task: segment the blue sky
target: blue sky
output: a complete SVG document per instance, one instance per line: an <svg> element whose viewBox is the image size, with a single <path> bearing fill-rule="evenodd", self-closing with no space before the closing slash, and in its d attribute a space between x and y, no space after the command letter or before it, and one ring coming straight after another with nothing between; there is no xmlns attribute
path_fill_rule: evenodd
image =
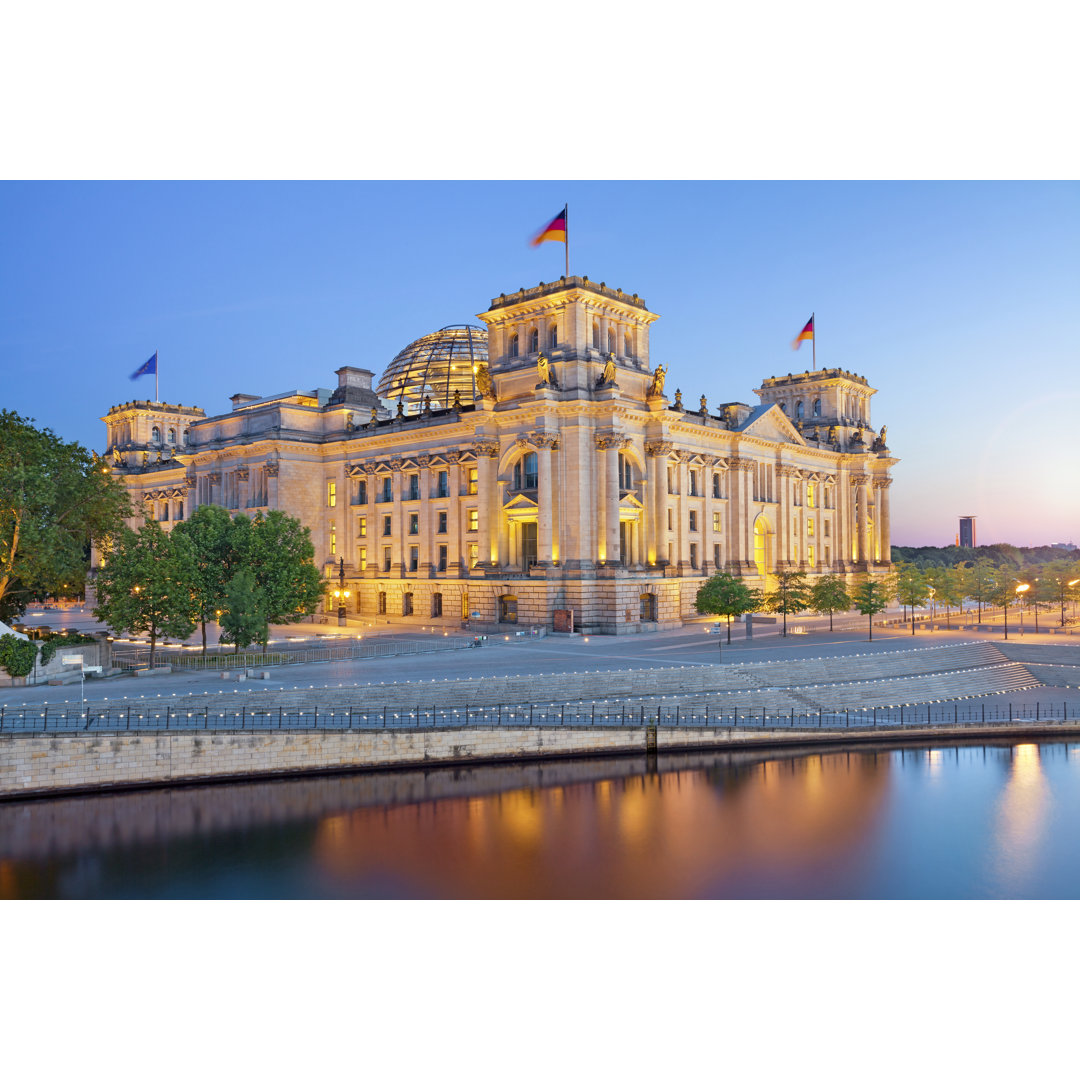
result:
<svg viewBox="0 0 1080 1080"><path fill-rule="evenodd" d="M873 400L873 426L888 425L890 447L899 459L893 490L894 543L951 543L959 514L977 514L979 541L1031 544L1080 539L1080 184L1061 182L434 182L0 183L0 403L99 450L106 430L99 419L112 404L153 394L153 380L127 378L156 348L161 352L161 397L223 413L230 395L335 385L334 368L347 363L380 371L414 338L450 323L472 321L498 295L563 273L563 245L528 246L529 236L566 203L570 203L570 270L641 295L661 317L652 330L652 359L669 367L668 385L691 400L755 402L761 378L809 367L809 346L793 354L789 343L813 310L818 316L818 364L855 370L880 391Z"/></svg>

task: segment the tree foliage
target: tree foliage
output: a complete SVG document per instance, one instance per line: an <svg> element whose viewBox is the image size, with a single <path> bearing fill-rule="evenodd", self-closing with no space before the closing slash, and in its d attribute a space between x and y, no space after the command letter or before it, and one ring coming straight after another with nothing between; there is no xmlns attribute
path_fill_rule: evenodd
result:
<svg viewBox="0 0 1080 1080"><path fill-rule="evenodd" d="M104 541L118 533L131 510L127 493L100 458L77 443L65 443L49 429L34 428L33 421L3 409L0 413L0 604L8 615L21 612L33 592L57 593L65 586L78 591L86 578L90 543Z"/></svg>
<svg viewBox="0 0 1080 1080"><path fill-rule="evenodd" d="M929 596L929 587L925 574L917 567L912 564L900 564L896 569L896 599L906 608L912 609L911 627L912 635L915 631L914 607L924 605Z"/></svg>
<svg viewBox="0 0 1080 1080"><path fill-rule="evenodd" d="M889 601L895 593L895 580L891 577L874 577L867 575L858 582L852 593L852 604L860 613L868 616L869 628L869 640L872 640L872 622L873 616L885 610Z"/></svg>
<svg viewBox="0 0 1080 1080"><path fill-rule="evenodd" d="M782 634L786 637L786 619L788 614L796 614L807 609L810 605L810 589L805 572L799 571L777 571L774 576L776 581L776 589L765 596L765 606L768 611L783 615L783 625Z"/></svg>
<svg viewBox="0 0 1080 1080"><path fill-rule="evenodd" d="M820 576L814 583L810 589L809 607L818 614L828 614L830 618L830 632L833 632L833 617L835 613L847 611L852 607L851 597L842 576L831 574Z"/></svg>
<svg viewBox="0 0 1080 1080"><path fill-rule="evenodd" d="M121 532L113 546L104 553L104 561L96 580L98 602L94 615L115 633L128 632L149 634L151 648L150 663L154 662L157 641L166 639L185 640L194 631L198 610L190 585L196 574L196 561L190 542L185 536L174 537L164 531L156 521L148 520L137 532L127 527Z"/></svg>
<svg viewBox="0 0 1080 1080"><path fill-rule="evenodd" d="M762 595L759 589L749 587L742 579L724 572L718 572L708 579L698 591L695 601L695 608L701 614L710 614L727 618L727 641L731 643L731 625L732 619L759 609L762 602Z"/></svg>
<svg viewBox="0 0 1080 1080"><path fill-rule="evenodd" d="M227 509L218 506L202 505L189 518L176 524L172 532L173 537L184 537L189 541L195 564L195 574L189 583L202 633L202 653L206 653L206 625L216 620L218 611L227 607L226 593L228 584L236 570L240 554L232 540L235 525Z"/></svg>
<svg viewBox="0 0 1080 1080"><path fill-rule="evenodd" d="M245 568L237 571L230 579L226 586L223 613L220 621L222 641L233 644L238 652L240 648L256 643L265 645L268 637L268 626L261 604L262 595L256 585L255 577L251 570Z"/></svg>

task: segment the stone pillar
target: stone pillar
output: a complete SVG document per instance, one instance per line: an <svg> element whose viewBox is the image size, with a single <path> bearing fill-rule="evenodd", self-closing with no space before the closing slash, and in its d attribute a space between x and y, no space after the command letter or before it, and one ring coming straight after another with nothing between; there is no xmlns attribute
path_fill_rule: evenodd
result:
<svg viewBox="0 0 1080 1080"><path fill-rule="evenodd" d="M430 455L419 455L417 459L419 467L420 500L419 523L419 540L420 548L418 565L420 573L425 576L431 576L434 563L433 527L430 510Z"/></svg>
<svg viewBox="0 0 1080 1080"><path fill-rule="evenodd" d="M603 563L616 564L620 562L619 498L618 454L625 441L622 437L607 434L593 436L597 451L603 455L602 486L602 497L600 501L600 526L603 539ZM595 556L600 560L600 553L598 549Z"/></svg>
<svg viewBox="0 0 1080 1080"><path fill-rule="evenodd" d="M677 455L678 461L676 479L677 494L676 529L676 554L680 575L689 574L690 570L689 502L688 462L692 456L688 451L678 451Z"/></svg>
<svg viewBox="0 0 1080 1080"><path fill-rule="evenodd" d="M553 525L554 519L551 451L557 447L557 436L539 433L533 435L531 441L537 446L538 466L538 506L537 561L540 566L551 566L553 561Z"/></svg>
<svg viewBox="0 0 1080 1080"><path fill-rule="evenodd" d="M867 569L871 558L869 547L868 512L868 478L864 476L853 478L856 487L858 526L858 537L857 560L861 569Z"/></svg>
<svg viewBox="0 0 1080 1080"><path fill-rule="evenodd" d="M391 573L401 577L406 563L406 541L403 508L403 463L401 459L392 459L389 464L392 471L392 501L390 509L392 517L392 552Z"/></svg>
<svg viewBox="0 0 1080 1080"><path fill-rule="evenodd" d="M498 443L494 440L478 440L473 444L477 455L478 481L477 489L478 511L478 567L489 567L494 565L498 555L492 551L493 530L498 526L493 519L494 492L497 469Z"/></svg>
<svg viewBox="0 0 1080 1080"><path fill-rule="evenodd" d="M647 563L661 566L667 563L666 538L667 534L666 509L667 496L666 491L666 469L672 446L670 442L659 440L645 443L645 449L648 461L648 481L651 498L647 504L648 530L648 540Z"/></svg>
<svg viewBox="0 0 1080 1080"><path fill-rule="evenodd" d="M752 477L755 462L737 458L730 461L729 481L731 485L730 532L732 539L731 560L736 574L751 574L756 572L753 556L752 537L753 528Z"/></svg>
<svg viewBox="0 0 1080 1080"><path fill-rule="evenodd" d="M889 487L892 482L891 478L879 478L874 480L875 495L876 517L880 551L880 556L878 562L882 565L891 565L891 533L889 495Z"/></svg>
<svg viewBox="0 0 1080 1080"><path fill-rule="evenodd" d="M446 455L449 463L448 488L450 496L448 507L448 533L446 541L448 545L448 559L447 566L448 572L456 567L459 573L464 569L464 555L461 544L461 468L459 451L451 451Z"/></svg>

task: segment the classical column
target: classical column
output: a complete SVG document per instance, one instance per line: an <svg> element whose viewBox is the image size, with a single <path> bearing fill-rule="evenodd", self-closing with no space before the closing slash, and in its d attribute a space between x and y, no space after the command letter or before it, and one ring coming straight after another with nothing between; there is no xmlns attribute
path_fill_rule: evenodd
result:
<svg viewBox="0 0 1080 1080"><path fill-rule="evenodd" d="M852 477L856 488L858 531L858 537L857 560L861 568L867 568L870 561L868 518L868 478L864 476Z"/></svg>
<svg viewBox="0 0 1080 1080"><path fill-rule="evenodd" d="M394 459L389 462L392 473L392 501L390 510L392 517L392 553L391 573L397 576L401 576L406 565L405 556L406 541L403 508L403 463L401 459Z"/></svg>
<svg viewBox="0 0 1080 1080"><path fill-rule="evenodd" d="M688 463L693 455L687 451L677 451L678 463L676 481L677 492L676 499L677 508L675 517L676 531L676 555L678 562L680 575L690 573L689 503L687 496L689 491L688 472Z"/></svg>
<svg viewBox="0 0 1080 1080"><path fill-rule="evenodd" d="M497 525L493 513L495 481L497 472L498 442L494 440L478 440L472 444L477 456L478 480L477 494L478 504L478 566L489 567L494 565L498 555L493 552L492 538L494 529Z"/></svg>
<svg viewBox="0 0 1080 1080"><path fill-rule="evenodd" d="M552 465L551 454L558 444L557 436L541 433L536 433L531 436L531 442L537 447L538 465L538 507L537 560L539 565L550 566L553 562L553 510Z"/></svg>
<svg viewBox="0 0 1080 1080"><path fill-rule="evenodd" d="M889 488L892 482L892 478L878 478L874 480L876 516L880 555L878 561L884 565L891 565L891 532L890 523Z"/></svg>
<svg viewBox="0 0 1080 1080"><path fill-rule="evenodd" d="M603 490L600 505L600 523L603 539L603 557L597 550L596 557L609 564L620 563L619 497L618 454L625 441L622 437L609 434L594 435L594 440L597 451L604 455L603 470Z"/></svg>
<svg viewBox="0 0 1080 1080"><path fill-rule="evenodd" d="M752 497L752 474L756 464L751 460L732 458L730 464L729 478L732 482L731 500L733 504L730 511L732 544L731 551L731 561L737 573L754 573L756 569L753 559L752 534L753 530Z"/></svg>
<svg viewBox="0 0 1080 1080"><path fill-rule="evenodd" d="M420 549L419 556L419 571L426 576L431 576L432 567L435 562L434 555L433 532L430 510L430 455L418 455L420 493L419 534Z"/></svg>
<svg viewBox="0 0 1080 1080"><path fill-rule="evenodd" d="M648 483L650 487L651 503L647 515L649 522L647 560L650 565L661 566L667 563L666 533L666 466L673 445L669 441L658 440L645 443L645 450L648 461Z"/></svg>
<svg viewBox="0 0 1080 1080"><path fill-rule="evenodd" d="M446 456L449 463L448 489L450 496L448 507L448 533L447 537L448 551L447 569L456 568L459 574L464 567L464 556L461 545L461 514L460 509L461 480L460 451L449 451Z"/></svg>

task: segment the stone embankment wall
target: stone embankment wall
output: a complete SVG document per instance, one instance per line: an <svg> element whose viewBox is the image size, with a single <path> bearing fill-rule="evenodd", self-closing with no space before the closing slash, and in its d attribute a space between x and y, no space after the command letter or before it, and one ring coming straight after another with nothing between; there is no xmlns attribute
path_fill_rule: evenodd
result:
<svg viewBox="0 0 1080 1080"><path fill-rule="evenodd" d="M476 728L455 730L338 732L318 731L95 736L78 735L0 736L0 798L136 786L264 777L347 770L449 765L556 757L646 753L646 728L596 729ZM760 730L655 728L657 752L854 742L887 742L913 735L894 731L764 731ZM1016 727L977 724L918 731L918 739L1016 738ZM1023 737L1080 735L1080 723L1024 725Z"/></svg>

